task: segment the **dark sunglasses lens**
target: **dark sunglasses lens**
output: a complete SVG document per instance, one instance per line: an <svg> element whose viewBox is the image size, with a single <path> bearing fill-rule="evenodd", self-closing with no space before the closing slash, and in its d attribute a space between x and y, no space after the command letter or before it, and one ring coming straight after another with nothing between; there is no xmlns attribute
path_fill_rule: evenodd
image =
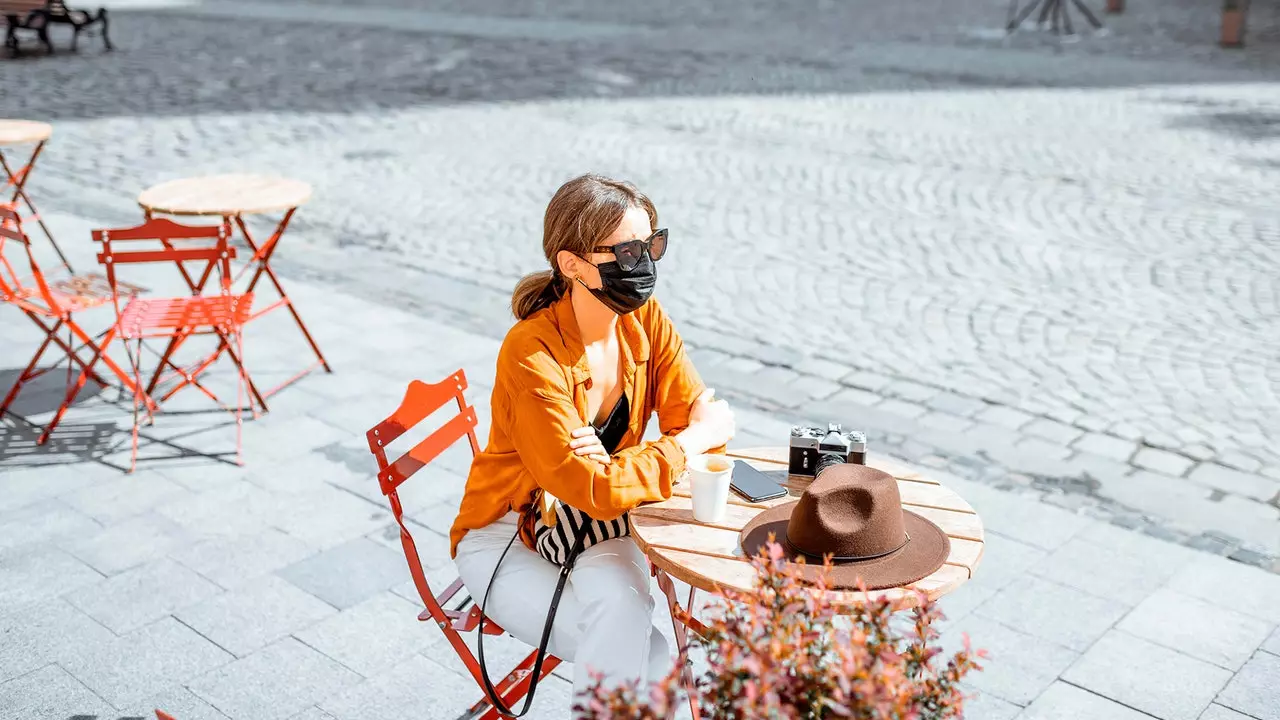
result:
<svg viewBox="0 0 1280 720"><path fill-rule="evenodd" d="M655 262L661 259L664 255L667 249L667 231L663 230L656 233L650 238L650 257Z"/></svg>
<svg viewBox="0 0 1280 720"><path fill-rule="evenodd" d="M619 265L623 270L630 270L635 268L638 264L641 258L643 252L643 248L642 244L636 241L627 241L629 242L619 243L613 247L614 254Z"/></svg>

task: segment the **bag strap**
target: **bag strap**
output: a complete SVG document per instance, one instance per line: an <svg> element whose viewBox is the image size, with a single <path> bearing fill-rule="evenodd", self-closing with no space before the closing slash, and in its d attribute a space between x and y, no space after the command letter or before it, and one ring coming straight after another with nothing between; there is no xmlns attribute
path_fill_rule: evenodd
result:
<svg viewBox="0 0 1280 720"><path fill-rule="evenodd" d="M485 662L483 646L484 632L482 623L477 640L477 651L481 678L488 701L504 717L519 718L525 715L530 709L541 674L554 621L562 594L573 566L582 549L588 523L583 523L576 532L573 546L561 568L557 584L551 600L537 652L537 656L531 672L530 682L524 704L518 713L508 708L490 681ZM499 558L488 586L481 601L480 607L482 618L486 618L485 611L488 596L502 562L520 534L519 528Z"/></svg>

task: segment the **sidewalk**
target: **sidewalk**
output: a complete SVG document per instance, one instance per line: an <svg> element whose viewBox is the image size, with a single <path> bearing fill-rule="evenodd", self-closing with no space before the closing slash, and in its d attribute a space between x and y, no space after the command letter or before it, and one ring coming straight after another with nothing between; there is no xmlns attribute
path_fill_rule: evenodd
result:
<svg viewBox="0 0 1280 720"><path fill-rule="evenodd" d="M244 425L245 468L198 456L148 461L183 448L222 453L235 437L226 416L161 416L145 433L169 443L143 443L137 474L126 476L117 468L128 455L128 413L96 396L73 410L46 449L30 448L31 430L6 416L0 432L0 720L141 717L157 706L183 720L203 719L455 717L480 696L435 629L414 620L420 604L409 580L392 519L378 491L363 431L393 409L409 379L435 380L462 366L485 433L497 340L286 277L284 282L335 371L311 375L272 399L272 412ZM991 653L987 670L974 676L969 718L1160 718L1164 720L1280 719L1280 577L1234 561L1159 540L965 479L938 473L981 513L987 529L987 553L974 579L944 601L948 645L965 632ZM453 579L445 537L461 493L466 456L453 452L403 494L425 564L440 587ZM310 360L281 313L253 328L245 342L248 363L267 384ZM0 370L8 380L25 364L37 338L25 318L8 308L0 317ZM88 230L102 222L50 214L50 224L79 268L93 268ZM740 446L783 443L790 419L739 408ZM534 717L565 717L570 667L542 685ZM511 640L492 646L503 660L523 651ZM38 393L23 406L37 411L48 398ZM658 603L659 628L671 630Z"/></svg>

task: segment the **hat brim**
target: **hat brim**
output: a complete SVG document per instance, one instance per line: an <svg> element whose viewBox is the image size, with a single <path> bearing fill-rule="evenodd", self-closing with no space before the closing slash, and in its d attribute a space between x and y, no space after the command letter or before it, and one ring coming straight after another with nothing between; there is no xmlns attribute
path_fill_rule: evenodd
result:
<svg viewBox="0 0 1280 720"><path fill-rule="evenodd" d="M929 576L944 564L950 552L950 539L938 526L921 516L904 509L904 525L910 539L900 550L871 560L834 563L827 580L829 587L843 589L858 589L860 579L868 590L879 590L904 586ZM761 512L741 530L740 541L744 552L750 557L756 556L769 540L770 533L783 547L784 552L792 562L804 558L804 578L813 582L822 574L823 557L794 552L785 542L792 510L797 504L793 501Z"/></svg>

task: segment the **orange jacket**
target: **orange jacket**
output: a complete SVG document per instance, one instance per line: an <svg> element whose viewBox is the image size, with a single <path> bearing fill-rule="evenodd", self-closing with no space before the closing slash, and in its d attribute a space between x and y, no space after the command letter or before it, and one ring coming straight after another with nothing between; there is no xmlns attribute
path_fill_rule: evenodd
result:
<svg viewBox="0 0 1280 720"><path fill-rule="evenodd" d="M575 454L569 447L571 431L589 424L586 390L591 382L587 359L568 295L512 327L500 348L491 403L492 420L487 447L473 460L457 517L450 532L450 556L455 556L459 540L470 530L486 526L513 509L522 514L522 540L532 549L535 492L539 489L599 520L611 520L641 504L667 499L685 467L685 453L672 436L687 427L691 405L704 388L671 321L655 299L619 319L622 387L631 404L629 428L608 465ZM657 411L662 438L641 443L649 418Z"/></svg>

